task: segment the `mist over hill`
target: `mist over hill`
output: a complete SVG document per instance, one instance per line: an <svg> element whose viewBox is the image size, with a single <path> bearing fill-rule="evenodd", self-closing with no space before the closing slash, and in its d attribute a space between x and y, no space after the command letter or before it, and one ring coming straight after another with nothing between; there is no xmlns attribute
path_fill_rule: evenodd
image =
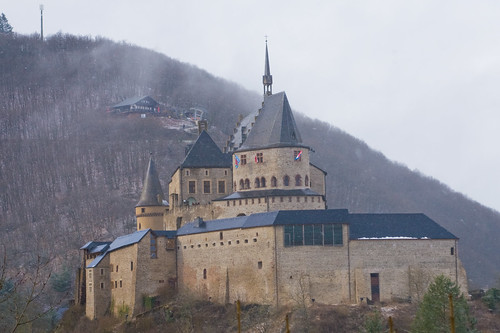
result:
<svg viewBox="0 0 500 333"><path fill-rule="evenodd" d="M235 84L216 77L203 70L149 50L100 38L82 37L58 34L41 42L37 36L0 35L0 244L6 245L10 259L19 267L28 267L36 261L37 253L51 259L55 270L63 266L75 267L78 263L78 249L88 240L109 240L135 229L134 207L139 198L144 174L150 152L155 156L164 191L168 190L169 177L183 159L185 143L196 138L195 134L180 129L166 128L164 118L115 115L106 112L108 107L128 97L150 95L162 104L162 109L176 112L195 107L206 108L211 134L221 147L241 114L246 115L259 107L262 99L257 93L248 91ZM366 144L329 124L300 115L295 109L296 118L304 142L313 147L312 162L327 171L327 198L329 208L347 208L352 212L424 212L460 238L459 254L467 270L472 287L490 286L499 278L500 268L500 214L469 199L437 181L388 160L384 155L369 148ZM257 81L262 73L255 73ZM292 107L294 96L289 96Z"/></svg>

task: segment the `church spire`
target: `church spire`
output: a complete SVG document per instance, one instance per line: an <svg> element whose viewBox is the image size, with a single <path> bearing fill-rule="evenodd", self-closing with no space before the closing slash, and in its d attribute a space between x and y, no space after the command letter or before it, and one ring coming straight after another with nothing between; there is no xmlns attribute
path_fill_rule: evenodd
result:
<svg viewBox="0 0 500 333"><path fill-rule="evenodd" d="M263 77L264 92L264 96L268 95L272 95L272 76L270 72L269 58L268 54L267 37L266 39L266 43L265 62L265 69Z"/></svg>

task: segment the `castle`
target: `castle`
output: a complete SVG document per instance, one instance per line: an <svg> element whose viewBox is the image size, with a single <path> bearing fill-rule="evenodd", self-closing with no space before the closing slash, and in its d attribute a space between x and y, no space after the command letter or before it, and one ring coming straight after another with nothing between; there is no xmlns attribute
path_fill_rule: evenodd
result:
<svg viewBox="0 0 500 333"><path fill-rule="evenodd" d="M423 214L350 214L347 209L326 209L325 172L309 161L311 148L303 143L285 92L273 94L268 52L266 43L263 104L260 110L239 121L223 153L206 131L202 132L170 179L167 204L153 160L149 161L141 197L136 206L137 231L108 242L91 241L83 246L83 269L79 279L77 297L80 303L85 303L87 316L92 319L111 313L134 316L144 311L144 298L155 296L166 289L219 303L242 302L268 304L276 307L293 305L297 302L332 304L404 300L419 296L434 276L444 274L457 282L463 291L467 290L466 275L458 256L458 238Z"/></svg>

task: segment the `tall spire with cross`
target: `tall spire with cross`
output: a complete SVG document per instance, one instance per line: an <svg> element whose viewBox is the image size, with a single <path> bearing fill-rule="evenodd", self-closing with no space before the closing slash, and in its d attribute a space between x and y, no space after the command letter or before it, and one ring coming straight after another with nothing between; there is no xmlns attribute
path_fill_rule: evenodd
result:
<svg viewBox="0 0 500 333"><path fill-rule="evenodd" d="M265 63L265 69L263 77L264 92L264 96L268 95L272 95L272 82L273 84L272 76L270 72L269 58L268 54L267 37L266 35L266 42Z"/></svg>

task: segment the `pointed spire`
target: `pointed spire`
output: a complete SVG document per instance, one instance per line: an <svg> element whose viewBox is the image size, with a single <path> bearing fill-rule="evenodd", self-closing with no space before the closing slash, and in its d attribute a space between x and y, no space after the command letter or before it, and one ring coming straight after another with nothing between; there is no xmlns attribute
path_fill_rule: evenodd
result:
<svg viewBox="0 0 500 333"><path fill-rule="evenodd" d="M267 37L266 38L266 42L265 63L265 69L263 77L264 92L264 96L268 95L272 95L272 82L273 84L272 76L270 72L269 58L268 54Z"/></svg>
<svg viewBox="0 0 500 333"><path fill-rule="evenodd" d="M144 185L142 193L139 201L136 206L159 206L163 205L163 200L164 196L155 165L153 158L151 153L149 162L144 181Z"/></svg>

